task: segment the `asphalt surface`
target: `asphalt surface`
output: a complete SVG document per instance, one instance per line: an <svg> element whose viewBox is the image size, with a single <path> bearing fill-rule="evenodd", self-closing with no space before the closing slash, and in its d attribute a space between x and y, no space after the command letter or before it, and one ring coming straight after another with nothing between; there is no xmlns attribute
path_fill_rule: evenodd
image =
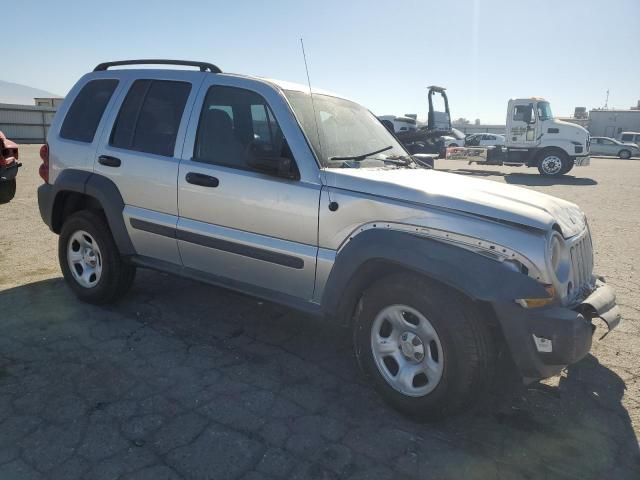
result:
<svg viewBox="0 0 640 480"><path fill-rule="evenodd" d="M383 403L356 368L348 332L279 306L165 274L141 270L130 294L121 303L101 309L78 302L63 283L57 261L57 239L40 220L36 200L38 147L22 146L17 198L12 203L0 206L0 479L214 479L237 478L483 479L487 478L640 479L640 341L640 161L593 159L591 168L576 168L561 180L546 180L529 168L472 166L440 161L438 169L460 168L456 173L531 188L576 202L588 213L595 244L596 270L616 288L625 323L593 346L593 353L555 378L526 387L503 380L477 408L456 418L425 425L403 417Z"/></svg>

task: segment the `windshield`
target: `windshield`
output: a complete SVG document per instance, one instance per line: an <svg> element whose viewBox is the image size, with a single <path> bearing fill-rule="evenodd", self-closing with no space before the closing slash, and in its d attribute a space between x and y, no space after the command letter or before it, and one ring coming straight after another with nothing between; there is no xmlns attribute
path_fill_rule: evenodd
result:
<svg viewBox="0 0 640 480"><path fill-rule="evenodd" d="M326 95L314 94L313 99L315 107L316 119L313 114L314 110L310 95L297 91L286 90L284 92L292 107L296 116L318 159L323 167L343 167L348 160L331 160L332 158L361 157L369 153L375 152L365 158L381 160L405 157L407 153L394 137L371 112L356 103L343 99Z"/></svg>
<svg viewBox="0 0 640 480"><path fill-rule="evenodd" d="M543 121L552 119L553 117L550 106L549 102L539 102L537 106L538 112L538 116L539 120Z"/></svg>

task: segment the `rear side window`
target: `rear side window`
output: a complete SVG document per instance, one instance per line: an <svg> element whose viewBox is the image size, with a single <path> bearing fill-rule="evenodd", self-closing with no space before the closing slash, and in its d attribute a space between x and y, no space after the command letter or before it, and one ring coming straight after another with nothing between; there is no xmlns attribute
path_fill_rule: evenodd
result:
<svg viewBox="0 0 640 480"><path fill-rule="evenodd" d="M625 134L621 136L621 141L625 142L626 141L633 141L633 135L631 134Z"/></svg>
<svg viewBox="0 0 640 480"><path fill-rule="evenodd" d="M102 79L89 81L80 91L73 102L66 116L61 128L60 136L66 139L89 143L93 141L98 125L106 107L118 83L118 80L112 79Z"/></svg>
<svg viewBox="0 0 640 480"><path fill-rule="evenodd" d="M122 105L111 134L110 143L114 147L166 156L173 156L177 134L187 99L191 90L191 84L186 82L149 80L137 80L132 85Z"/></svg>

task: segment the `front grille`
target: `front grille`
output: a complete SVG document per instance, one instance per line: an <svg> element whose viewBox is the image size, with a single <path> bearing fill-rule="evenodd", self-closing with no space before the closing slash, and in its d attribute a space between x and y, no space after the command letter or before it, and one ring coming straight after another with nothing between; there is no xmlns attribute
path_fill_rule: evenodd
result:
<svg viewBox="0 0 640 480"><path fill-rule="evenodd" d="M586 233L570 247L570 253L572 266L571 273L572 292L581 292L587 288L590 288L592 283L593 261L593 253L591 237L588 228Z"/></svg>

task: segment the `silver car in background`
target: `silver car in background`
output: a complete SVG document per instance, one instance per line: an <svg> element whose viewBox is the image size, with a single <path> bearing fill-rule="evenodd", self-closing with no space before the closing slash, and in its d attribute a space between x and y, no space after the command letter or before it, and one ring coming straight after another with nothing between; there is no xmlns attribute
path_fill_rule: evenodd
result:
<svg viewBox="0 0 640 480"><path fill-rule="evenodd" d="M622 159L628 159L632 157L640 156L640 148L636 145L632 143L623 143L612 138L604 137L592 137L590 151L592 155L616 156Z"/></svg>

